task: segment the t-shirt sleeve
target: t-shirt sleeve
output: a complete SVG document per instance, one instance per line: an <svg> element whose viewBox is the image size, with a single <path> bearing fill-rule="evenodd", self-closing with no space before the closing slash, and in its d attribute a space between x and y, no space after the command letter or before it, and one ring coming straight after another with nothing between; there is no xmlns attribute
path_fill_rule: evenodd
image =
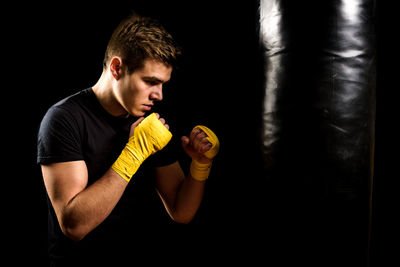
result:
<svg viewBox="0 0 400 267"><path fill-rule="evenodd" d="M79 128L76 119L69 111L59 107L53 106L48 110L41 123L38 135L37 158L37 164L47 164L57 162L61 162L78 160L82 160L84 159L81 146Z"/></svg>

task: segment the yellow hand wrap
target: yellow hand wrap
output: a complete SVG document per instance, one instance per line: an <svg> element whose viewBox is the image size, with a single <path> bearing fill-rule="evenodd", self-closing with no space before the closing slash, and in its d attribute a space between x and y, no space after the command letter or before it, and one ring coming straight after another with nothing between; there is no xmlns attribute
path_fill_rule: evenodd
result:
<svg viewBox="0 0 400 267"><path fill-rule="evenodd" d="M112 166L112 169L120 175L124 179L129 182L130 180L144 160L152 154L160 150L168 144L172 137L171 132L162 124L154 113L153 113L147 117L135 128L133 136L130 137L128 142L118 158Z"/></svg>
<svg viewBox="0 0 400 267"><path fill-rule="evenodd" d="M192 177L197 180L202 181L206 180L209 176L210 171L211 169L212 163L201 163L193 159L190 168L190 172ZM216 135L208 128L204 126L199 125L193 128L194 129L198 128L201 129L207 135L206 139L212 144L212 147L206 152L204 154L207 158L212 159L216 156L219 150L220 143Z"/></svg>

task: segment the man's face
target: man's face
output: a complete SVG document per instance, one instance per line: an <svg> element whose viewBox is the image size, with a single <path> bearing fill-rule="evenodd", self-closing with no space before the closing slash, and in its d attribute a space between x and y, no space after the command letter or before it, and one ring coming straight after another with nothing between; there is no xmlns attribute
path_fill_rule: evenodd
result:
<svg viewBox="0 0 400 267"><path fill-rule="evenodd" d="M161 101L163 97L162 88L164 83L170 80L172 71L172 67L168 66L161 62L153 59L146 59L143 68L135 70L132 74L128 75L127 73L118 81L118 85L115 91L115 95L118 101L125 110L131 115L138 117L143 116L145 112L149 112L156 101Z"/></svg>

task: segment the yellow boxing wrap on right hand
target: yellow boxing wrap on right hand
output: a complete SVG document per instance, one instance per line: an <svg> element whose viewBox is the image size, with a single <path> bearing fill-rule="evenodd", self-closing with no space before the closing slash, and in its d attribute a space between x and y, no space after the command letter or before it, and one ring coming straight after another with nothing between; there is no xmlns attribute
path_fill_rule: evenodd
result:
<svg viewBox="0 0 400 267"><path fill-rule="evenodd" d="M129 182L140 166L146 158L165 147L172 138L171 132L160 122L155 113L153 113L145 118L134 130L134 134L130 137L128 142L118 158L112 166L112 169L120 175L124 179Z"/></svg>
<svg viewBox="0 0 400 267"><path fill-rule="evenodd" d="M202 181L206 180L209 176L210 171L211 169L212 163L201 163L195 160L192 160L190 168L190 171L191 175L195 180ZM218 139L216 135L208 128L204 126L199 125L192 128L194 129L198 128L202 130L207 136L206 138L212 145L212 147L207 151L204 154L207 158L212 159L216 156L219 151L219 148L220 144Z"/></svg>

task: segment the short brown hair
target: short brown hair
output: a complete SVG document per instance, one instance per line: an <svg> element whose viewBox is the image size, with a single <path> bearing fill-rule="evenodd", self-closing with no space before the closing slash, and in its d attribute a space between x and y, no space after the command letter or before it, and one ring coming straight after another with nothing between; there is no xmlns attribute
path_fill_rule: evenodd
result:
<svg viewBox="0 0 400 267"><path fill-rule="evenodd" d="M128 72L131 73L136 69L143 67L144 59L154 59L164 63L170 66L175 66L178 56L181 55L181 49L177 44L173 38L157 20L149 17L142 17L135 13L121 22L117 28L115 29L107 46L103 62L103 66L105 69L113 56L119 56L128 68Z"/></svg>

